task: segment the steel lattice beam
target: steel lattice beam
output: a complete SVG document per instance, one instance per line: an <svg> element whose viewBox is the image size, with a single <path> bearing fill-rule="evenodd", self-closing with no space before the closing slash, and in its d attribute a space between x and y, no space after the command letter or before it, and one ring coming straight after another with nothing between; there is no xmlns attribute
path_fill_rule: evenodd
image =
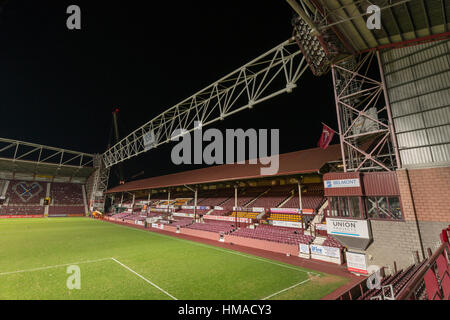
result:
<svg viewBox="0 0 450 320"><path fill-rule="evenodd" d="M367 77L367 74L375 55L371 53L366 55L358 62L350 59L332 67L332 71L335 94L336 110L338 118L339 132L344 171L366 171L381 170L390 171L400 167L400 163L397 144L393 129L391 112L381 67L380 71L381 81ZM365 143L367 148L362 148Z"/></svg>
<svg viewBox="0 0 450 320"><path fill-rule="evenodd" d="M10 139L0 138L0 158L7 159L14 162L17 161L24 161L33 162L38 165L43 164L48 164L60 166L73 166L81 168L84 167L93 167L93 163L94 155L70 150L52 147L15 140Z"/></svg>
<svg viewBox="0 0 450 320"><path fill-rule="evenodd" d="M104 213L105 205L105 201L106 193L108 186L110 169L104 167L101 155L96 155L94 159L94 165L96 170L91 176L88 180L88 187L89 211L92 212L96 210Z"/></svg>
<svg viewBox="0 0 450 320"><path fill-rule="evenodd" d="M199 121L203 127L256 105L262 102L281 94L290 92L296 87L296 83L308 67L294 39L289 39L264 54L167 110L142 126L114 145L103 154L104 163L107 168L143 153L148 150L144 144L144 136L152 132L154 136L153 148L170 141L172 133L177 129L182 129L190 132L194 130L194 122Z"/></svg>

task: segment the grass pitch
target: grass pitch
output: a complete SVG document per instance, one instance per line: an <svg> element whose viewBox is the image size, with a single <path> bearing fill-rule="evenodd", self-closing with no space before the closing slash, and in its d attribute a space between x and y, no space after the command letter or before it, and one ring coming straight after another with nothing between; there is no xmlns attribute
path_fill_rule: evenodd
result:
<svg viewBox="0 0 450 320"><path fill-rule="evenodd" d="M93 299L148 299L216 300L303 299L319 299L346 283L346 279L234 251L124 226L83 218L54 218L50 219L0 219L0 299L6 300L23 299L27 300L72 299L80 300ZM79 266L81 289L69 289L67 285L68 279L72 274L68 272L68 266Z"/></svg>

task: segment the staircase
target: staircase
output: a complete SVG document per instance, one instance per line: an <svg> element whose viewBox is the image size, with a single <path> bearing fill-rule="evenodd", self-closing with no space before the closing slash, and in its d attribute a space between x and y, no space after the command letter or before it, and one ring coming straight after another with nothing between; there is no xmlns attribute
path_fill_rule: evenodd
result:
<svg viewBox="0 0 450 320"><path fill-rule="evenodd" d="M308 231L312 234L315 233L315 224L319 224L323 222L324 216L324 211L328 206L328 200L326 200L322 206L320 208L318 212L314 218L311 222L310 225L307 230Z"/></svg>
<svg viewBox="0 0 450 320"><path fill-rule="evenodd" d="M323 243L326 239L326 237L319 236L315 237L315 238L313 242L314 245L322 245Z"/></svg>

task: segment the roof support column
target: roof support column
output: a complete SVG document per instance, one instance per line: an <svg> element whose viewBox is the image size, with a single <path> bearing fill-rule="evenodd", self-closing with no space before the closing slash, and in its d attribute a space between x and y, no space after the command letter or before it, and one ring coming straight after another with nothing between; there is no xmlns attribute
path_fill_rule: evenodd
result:
<svg viewBox="0 0 450 320"><path fill-rule="evenodd" d="M301 216L301 220L302 230L304 230L303 212L302 201L302 197L301 192L302 186L301 184L302 178L300 178L297 180L298 184L298 189L299 207Z"/></svg>
<svg viewBox="0 0 450 320"><path fill-rule="evenodd" d="M149 190L147 203L148 207L150 205L151 197L151 190Z"/></svg>
<svg viewBox="0 0 450 320"><path fill-rule="evenodd" d="M197 216L196 212L197 208L198 196L198 189L199 188L195 187L194 196L194 218L195 222L197 220Z"/></svg>
<svg viewBox="0 0 450 320"><path fill-rule="evenodd" d="M302 186L301 183L302 179L301 178L297 180L298 182L298 192L299 204L299 208L301 212L303 210L302 203L302 199L301 190Z"/></svg>
<svg viewBox="0 0 450 320"><path fill-rule="evenodd" d="M237 207L238 201L238 186L236 183L234 186L235 191L234 194L235 201L234 203L234 207Z"/></svg>
<svg viewBox="0 0 450 320"><path fill-rule="evenodd" d="M170 211L169 205L171 198L171 191L169 187L168 189L168 193L167 208L167 212L169 215Z"/></svg>
<svg viewBox="0 0 450 320"><path fill-rule="evenodd" d="M148 193L147 208L147 215L148 217L150 207L151 195L151 191L150 189Z"/></svg>
<svg viewBox="0 0 450 320"><path fill-rule="evenodd" d="M234 207L236 208L233 212L236 210L235 215L235 223L237 227L237 213L238 197L238 186L237 182L234 186L235 192L235 203Z"/></svg>

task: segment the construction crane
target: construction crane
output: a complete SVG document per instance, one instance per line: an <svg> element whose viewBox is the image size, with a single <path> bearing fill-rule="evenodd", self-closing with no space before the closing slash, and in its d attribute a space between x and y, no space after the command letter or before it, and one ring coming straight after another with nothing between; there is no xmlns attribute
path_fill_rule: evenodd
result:
<svg viewBox="0 0 450 320"><path fill-rule="evenodd" d="M113 124L112 126L114 133L114 143L118 143L120 140L119 130L118 123L118 119L119 111L120 111L117 107L112 113L112 120ZM118 179L120 184L124 184L125 183L124 172L122 163L119 163L115 171L114 171L117 176Z"/></svg>

